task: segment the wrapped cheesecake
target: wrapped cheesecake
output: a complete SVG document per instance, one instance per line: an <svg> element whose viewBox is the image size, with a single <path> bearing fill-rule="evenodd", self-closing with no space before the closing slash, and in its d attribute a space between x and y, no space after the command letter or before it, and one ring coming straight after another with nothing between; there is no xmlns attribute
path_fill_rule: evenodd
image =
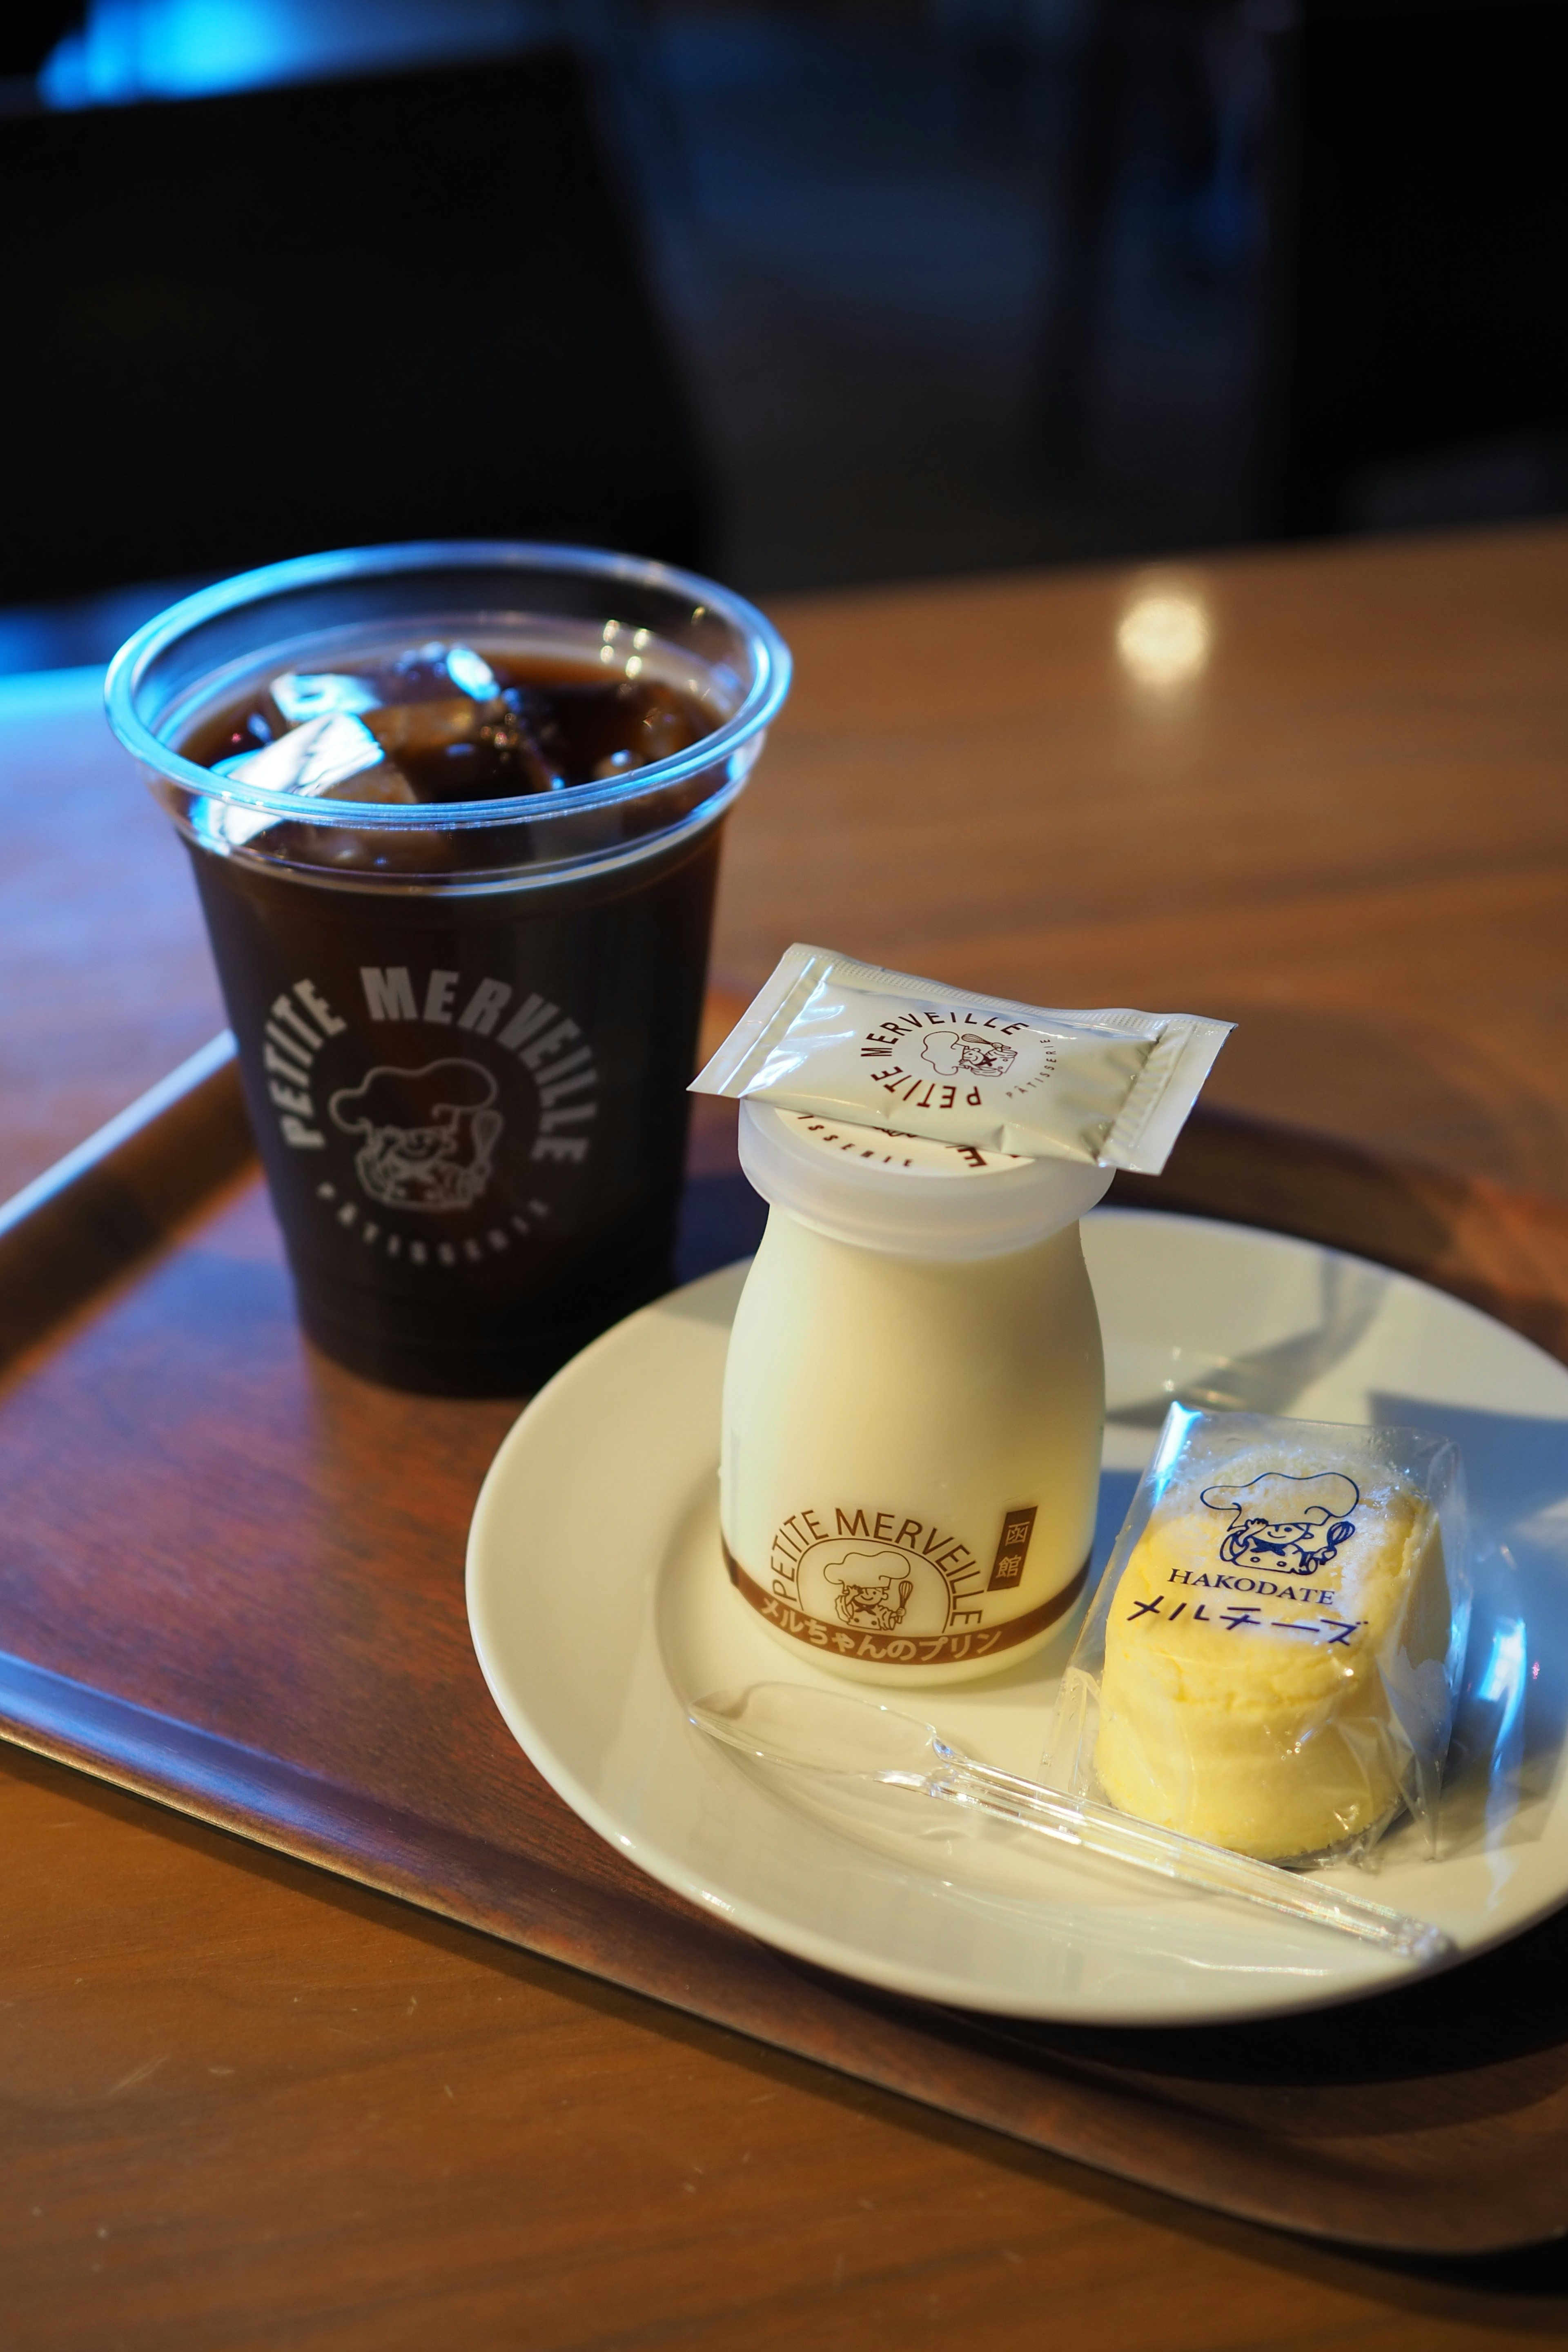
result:
<svg viewBox="0 0 1568 2352"><path fill-rule="evenodd" d="M1304 1862L1363 1852L1405 1810L1434 1841L1437 1798L1468 1625L1463 1470L1451 1442L1410 1430L1336 1425L1240 1413L1199 1413L1173 1405L1130 1510L1064 1679L1044 1773L1056 1785L1104 1799L1130 1814L1266 1860Z"/></svg>

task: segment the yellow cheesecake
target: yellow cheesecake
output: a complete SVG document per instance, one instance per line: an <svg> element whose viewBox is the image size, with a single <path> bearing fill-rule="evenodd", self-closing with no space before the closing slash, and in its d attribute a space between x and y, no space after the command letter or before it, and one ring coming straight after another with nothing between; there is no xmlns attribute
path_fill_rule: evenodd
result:
<svg viewBox="0 0 1568 2352"><path fill-rule="evenodd" d="M1234 1463L1224 1482L1167 1492L1129 1558L1107 1613L1095 1769L1110 1800L1129 1813L1261 1858L1284 1859L1323 1851L1380 1823L1397 1808L1409 1744L1394 1713L1388 1685L1420 1689L1448 1648L1451 1604L1436 1517L1426 1498L1395 1474L1360 1466L1358 1477L1270 1449L1267 1467Z"/></svg>

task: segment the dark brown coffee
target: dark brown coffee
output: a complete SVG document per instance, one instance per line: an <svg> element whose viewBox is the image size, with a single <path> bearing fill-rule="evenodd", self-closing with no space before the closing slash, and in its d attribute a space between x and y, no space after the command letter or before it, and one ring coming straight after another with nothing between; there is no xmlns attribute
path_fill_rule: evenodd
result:
<svg viewBox="0 0 1568 2352"><path fill-rule="evenodd" d="M302 724L344 713L364 725L387 765L363 773L371 791L353 790L352 780L331 789L335 798L384 800L403 796L388 789L387 773L406 783L410 802L426 804L506 798L618 780L685 750L713 728L715 715L671 683L608 674L602 668L496 648L481 651L434 642L376 660L344 662L325 673L280 672L195 724L179 745L185 757L211 769L270 746Z"/></svg>
<svg viewBox="0 0 1568 2352"><path fill-rule="evenodd" d="M194 818L193 864L239 1051L247 1099L296 1277L303 1324L327 1352L371 1377L434 1393L521 1392L668 1280L721 824L655 841L670 812L624 812L625 850L571 872L544 871L563 828L509 817L508 872L465 878L462 829L279 823L214 798ZM264 677L186 723L178 749L221 776L374 807L551 798L618 780L700 741L722 715L670 682L606 675L503 646L430 644Z"/></svg>

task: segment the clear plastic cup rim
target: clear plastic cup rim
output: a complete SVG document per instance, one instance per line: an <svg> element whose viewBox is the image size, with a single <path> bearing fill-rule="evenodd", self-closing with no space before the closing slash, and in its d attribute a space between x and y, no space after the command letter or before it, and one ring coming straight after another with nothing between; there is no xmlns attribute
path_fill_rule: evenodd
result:
<svg viewBox="0 0 1568 2352"><path fill-rule="evenodd" d="M648 559L552 542L438 541L344 550L290 559L226 578L153 615L118 650L106 673L105 703L115 736L138 761L197 796L317 825L351 825L355 830L440 831L555 820L627 804L720 768L766 729L788 693L793 662L785 643L763 614L743 598L699 574ZM478 801L409 805L356 802L256 787L217 775L178 753L143 720L137 707L139 691L157 657L201 624L272 596L367 577L485 568L563 572L668 593L726 624L751 642L756 674L738 707L720 726L684 751L616 782L572 786L567 791Z"/></svg>

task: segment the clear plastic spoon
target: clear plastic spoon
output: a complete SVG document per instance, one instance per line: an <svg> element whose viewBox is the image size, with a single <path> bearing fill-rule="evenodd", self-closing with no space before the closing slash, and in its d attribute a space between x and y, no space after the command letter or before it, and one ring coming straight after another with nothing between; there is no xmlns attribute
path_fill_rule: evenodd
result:
<svg viewBox="0 0 1568 2352"><path fill-rule="evenodd" d="M868 1701L789 1684L761 1683L741 1691L714 1692L688 1707L689 1719L705 1734L768 1765L863 1780L958 1804L1039 1832L1066 1844L1212 1893L1226 1895L1360 1938L1401 1959L1425 1966L1452 1953L1449 1938L1436 1927L1331 1885L1127 1816L1107 1806L1058 1792L973 1759L944 1739L932 1726Z"/></svg>

